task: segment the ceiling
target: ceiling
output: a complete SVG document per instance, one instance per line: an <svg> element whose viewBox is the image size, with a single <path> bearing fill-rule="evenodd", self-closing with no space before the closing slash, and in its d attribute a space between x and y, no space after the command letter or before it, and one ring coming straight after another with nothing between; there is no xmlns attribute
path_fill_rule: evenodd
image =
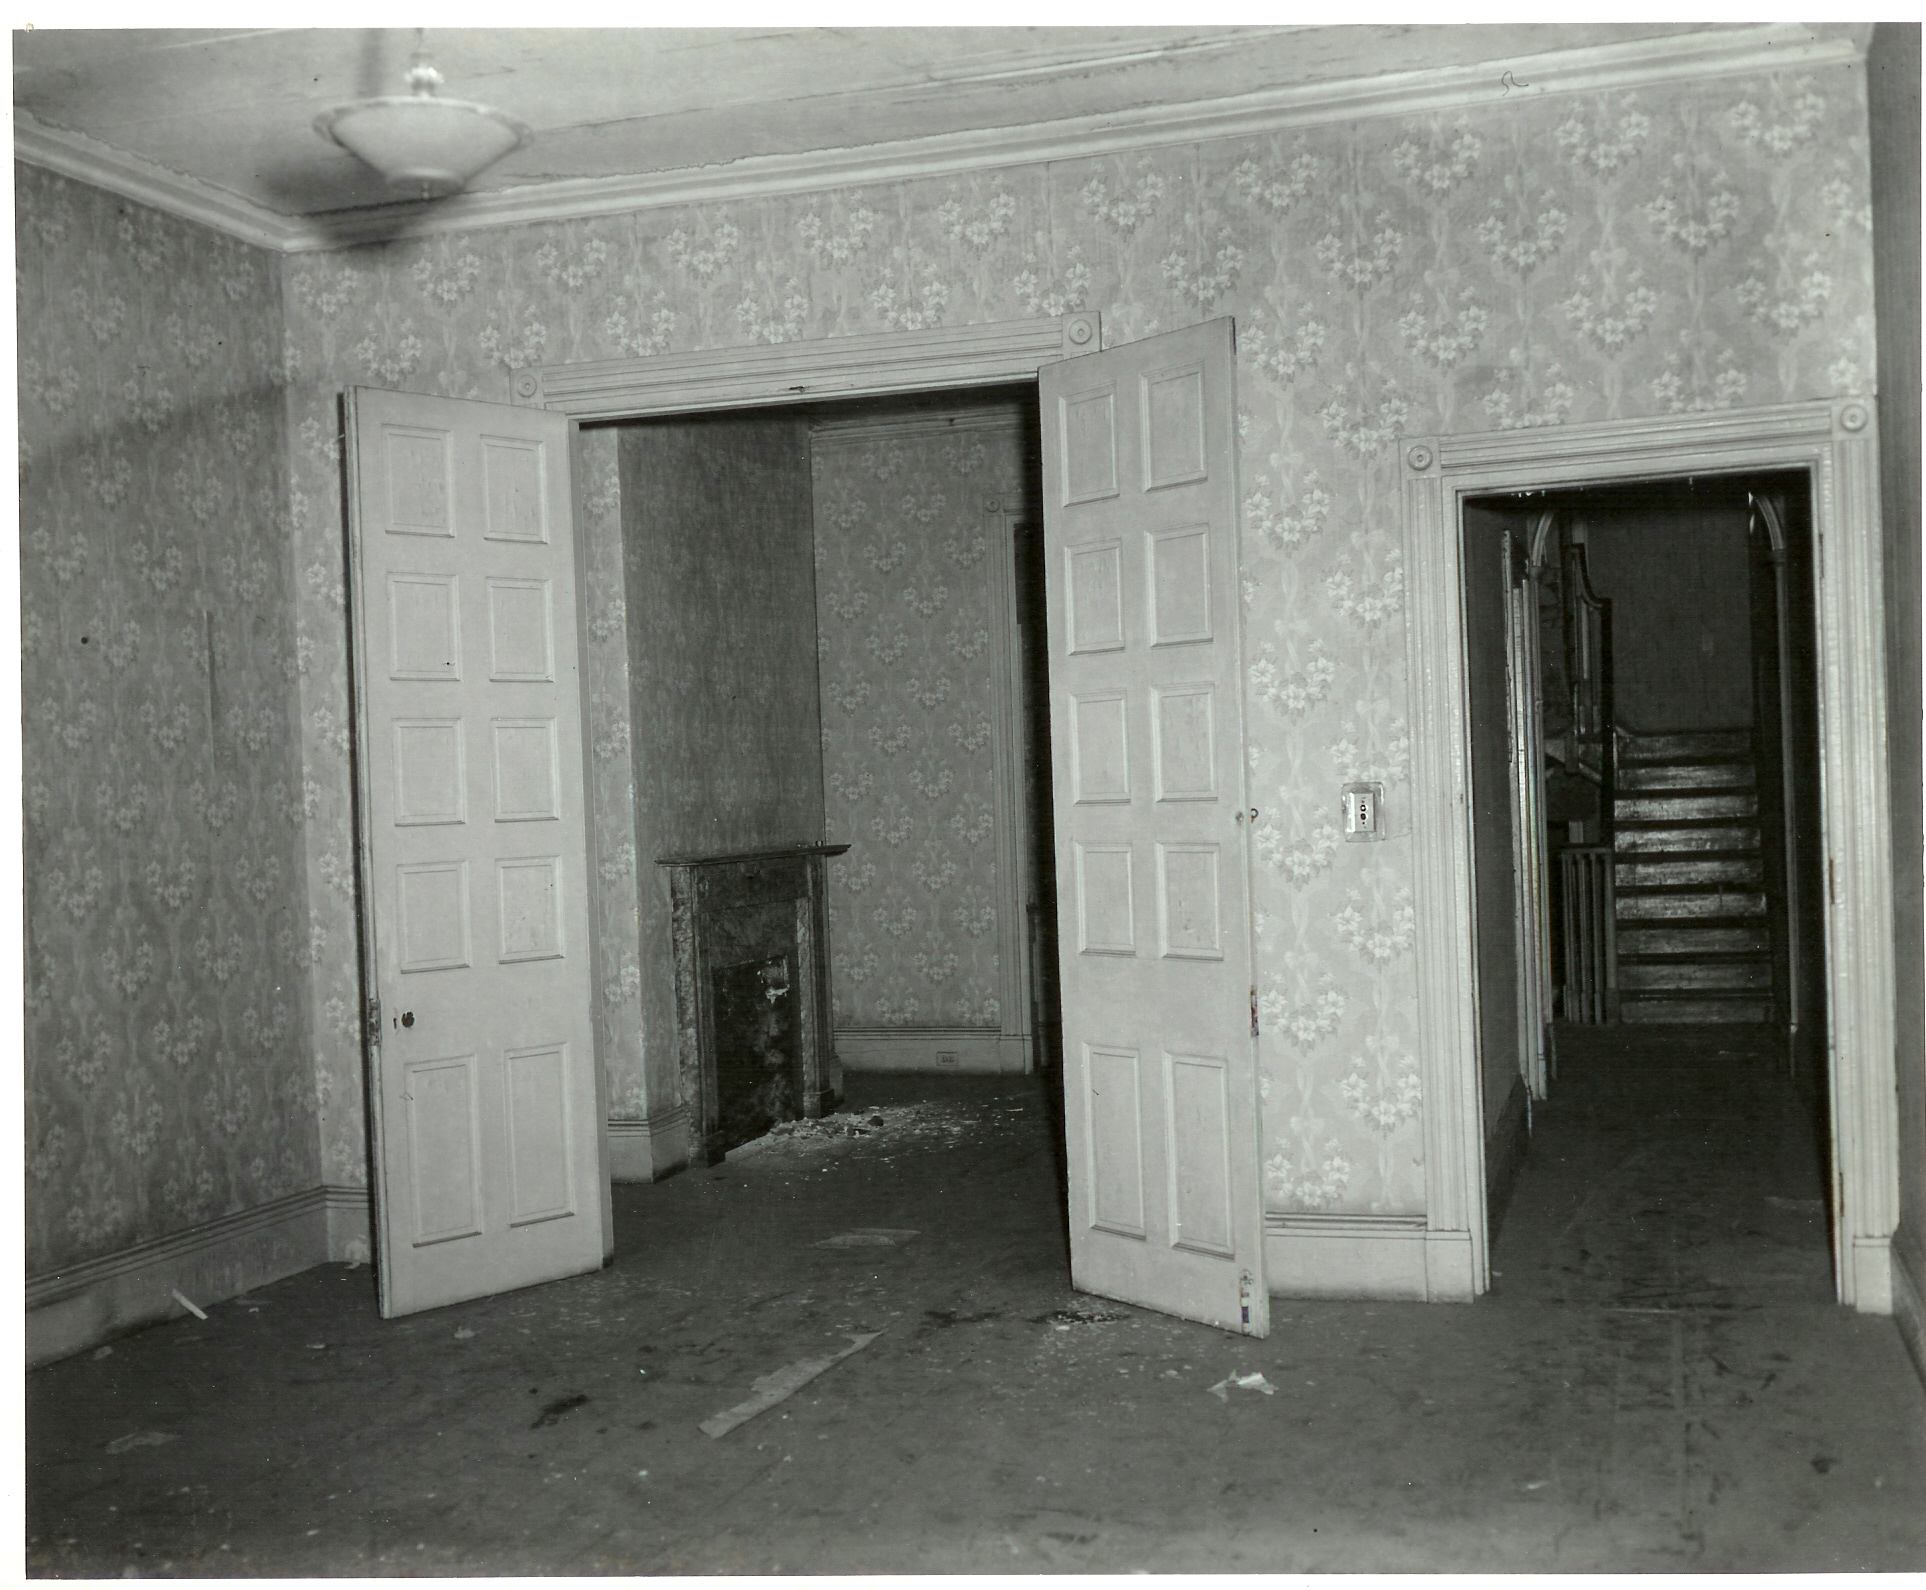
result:
<svg viewBox="0 0 1926 1590"><path fill-rule="evenodd" d="M530 125L534 141L472 183L474 195L516 195L654 174L780 165L830 150L897 149L965 139L993 149L999 133L1169 117L1172 107L1266 99L1352 81L1517 63L1558 51L1606 51L1709 31L1699 23L1312 26L1308 27L1068 27L505 29L429 30L425 47L445 78L444 96L487 102ZM416 41L415 29L50 29L13 33L17 147L25 158L61 146L104 167L144 171L264 224L309 222L394 203L376 176L312 129L317 115L357 97L398 93Z"/></svg>

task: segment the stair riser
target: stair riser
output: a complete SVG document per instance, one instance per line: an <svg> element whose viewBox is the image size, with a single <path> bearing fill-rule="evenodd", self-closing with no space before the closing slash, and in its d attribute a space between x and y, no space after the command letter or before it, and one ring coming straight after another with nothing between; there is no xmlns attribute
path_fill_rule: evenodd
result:
<svg viewBox="0 0 1926 1590"><path fill-rule="evenodd" d="M1721 1000L1646 998L1628 998L1621 999L1620 1016L1625 1023L1652 1024L1755 1024L1773 1020L1772 1002L1749 999Z"/></svg>
<svg viewBox="0 0 1926 1590"><path fill-rule="evenodd" d="M1713 891L1704 893L1654 894L1647 895L1621 894L1616 897L1616 919L1619 923L1674 922L1712 918L1757 918L1765 915L1765 900L1762 893L1738 891Z"/></svg>
<svg viewBox="0 0 1926 1590"><path fill-rule="evenodd" d="M1752 789L1756 786L1756 774L1752 764L1735 762L1723 764L1666 764L1634 765L1620 770L1615 786L1622 792L1668 790Z"/></svg>
<svg viewBox="0 0 1926 1590"><path fill-rule="evenodd" d="M1752 993L1767 997L1771 991L1771 967L1736 963L1621 963L1618 970L1618 986L1625 993L1667 991Z"/></svg>
<svg viewBox="0 0 1926 1590"><path fill-rule="evenodd" d="M1615 849L1620 853L1738 852L1756 855L1760 848L1760 831L1755 827L1733 827L1729 826L1696 828L1667 826L1646 828L1619 828L1614 835Z"/></svg>
<svg viewBox="0 0 1926 1590"><path fill-rule="evenodd" d="M1622 796L1616 801L1614 815L1619 823L1700 823L1752 819L1759 816L1756 793L1738 793L1723 795Z"/></svg>
<svg viewBox="0 0 1926 1590"><path fill-rule="evenodd" d="M1621 742L1620 757L1621 762L1641 762L1695 758L1729 758L1750 755L1753 740L1747 730L1730 731L1704 731L1628 736Z"/></svg>
<svg viewBox="0 0 1926 1590"><path fill-rule="evenodd" d="M1754 928L1696 927L1621 929L1615 937L1621 959L1661 956L1688 957L1727 954L1765 954L1769 952L1768 936L1763 926Z"/></svg>
<svg viewBox="0 0 1926 1590"><path fill-rule="evenodd" d="M1706 858L1672 861L1617 862L1614 877L1619 888L1658 887L1698 884L1762 885L1763 865L1759 860Z"/></svg>

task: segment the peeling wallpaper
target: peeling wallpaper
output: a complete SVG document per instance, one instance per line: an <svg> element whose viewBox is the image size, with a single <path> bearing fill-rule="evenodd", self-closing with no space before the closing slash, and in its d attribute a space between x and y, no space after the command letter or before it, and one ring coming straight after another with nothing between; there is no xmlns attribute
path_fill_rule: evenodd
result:
<svg viewBox="0 0 1926 1590"><path fill-rule="evenodd" d="M315 1185L321 1180L307 994L309 957L348 948L309 935L300 834L309 810L295 688L308 654L296 629L292 551L286 523L278 266L271 255L22 164L16 170L24 823L26 1265L34 1277Z"/></svg>
<svg viewBox="0 0 1926 1590"><path fill-rule="evenodd" d="M995 808L993 597L994 549L986 534L985 499L1022 500L1025 474L1021 436L1013 415L1007 424L935 434L923 423L895 435L818 433L812 449L827 838L852 847L829 866L834 1017L840 1027L948 1027L997 1029L1000 1021Z"/></svg>
<svg viewBox="0 0 1926 1590"><path fill-rule="evenodd" d="M363 1174L352 923L344 881L351 848L336 394L355 383L502 400L511 371L535 364L1098 309L1112 342L1226 313L1238 317L1254 798L1262 810L1256 884L1268 1201L1277 1209L1409 1214L1422 1210L1421 1109L1417 1074L1398 437L1753 406L1867 391L1874 365L1863 74L1845 67L1588 95L1548 95L1445 117L1391 118L942 179L632 213L293 257L284 262L293 621L266 591L248 606L302 665L300 805L249 797L246 823L303 810L309 931L287 953L315 950L309 1007L327 1178ZM1332 818L1338 786L1359 777L1386 781L1387 844L1340 847ZM56 385L67 378L34 337L78 346L94 334L63 301L45 328L23 316L23 350ZM223 293L218 266L198 261L142 288L207 302ZM205 590L219 591L222 538L244 532L188 518ZM615 691L591 684L591 740L627 752ZM59 273L134 272L134 248L103 231L101 246ZM86 400L94 418L129 413L121 388L140 373L117 365ZM141 1110L143 1069L117 1061L103 1086ZM275 442L219 469L220 490L257 477ZM82 1041L78 1006L63 1030L36 1014L37 1044ZM640 1025L640 1006L621 986L604 986L605 1010ZM140 515L123 503L115 557L131 554ZM620 628L589 639L592 682ZM129 1002L103 989L97 1001L125 1031ZM283 1127L251 1116L265 1162ZM224 359L196 374L248 384ZM80 191L79 209L118 210L117 201ZM151 339L167 309L126 322ZM72 522L94 512L77 474ZM623 1037L649 1070L646 1031ZM617 956L604 981L632 976Z"/></svg>

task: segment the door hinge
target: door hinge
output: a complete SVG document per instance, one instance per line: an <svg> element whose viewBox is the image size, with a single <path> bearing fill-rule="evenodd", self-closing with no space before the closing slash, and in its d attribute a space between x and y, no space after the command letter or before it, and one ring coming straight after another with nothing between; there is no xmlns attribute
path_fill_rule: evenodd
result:
<svg viewBox="0 0 1926 1590"><path fill-rule="evenodd" d="M367 998L365 1014L366 1028L366 1042L370 1045L377 1045L381 1042L382 1019L381 1002L378 995Z"/></svg>
<svg viewBox="0 0 1926 1590"><path fill-rule="evenodd" d="M1254 985L1249 991L1250 1031L1253 1039L1259 1038L1259 1006L1257 989Z"/></svg>
<svg viewBox="0 0 1926 1590"><path fill-rule="evenodd" d="M1249 1269L1240 1271L1239 1282L1239 1295L1241 1323L1245 1331L1249 1330L1251 1323L1251 1306L1254 1289L1254 1278Z"/></svg>

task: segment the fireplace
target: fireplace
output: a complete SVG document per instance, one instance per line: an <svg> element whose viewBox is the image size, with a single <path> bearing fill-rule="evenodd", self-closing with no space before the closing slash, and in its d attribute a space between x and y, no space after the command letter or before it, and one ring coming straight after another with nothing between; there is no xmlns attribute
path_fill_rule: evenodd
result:
<svg viewBox="0 0 1926 1590"><path fill-rule="evenodd" d="M807 845L752 853L658 858L670 875L679 1086L690 1109L691 1163L709 1165L780 1120L818 1116L834 1105L841 1091L831 1032L825 877L826 858L843 853L848 845Z"/></svg>

